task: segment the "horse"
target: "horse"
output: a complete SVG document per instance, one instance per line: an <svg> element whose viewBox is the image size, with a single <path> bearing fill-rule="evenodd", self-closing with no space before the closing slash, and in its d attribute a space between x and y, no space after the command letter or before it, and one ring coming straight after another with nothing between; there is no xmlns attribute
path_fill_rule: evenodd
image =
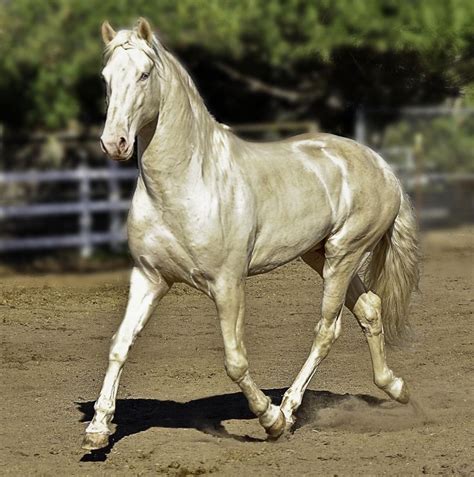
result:
<svg viewBox="0 0 474 477"><path fill-rule="evenodd" d="M130 348L159 302L175 283L184 283L202 292L214 301L223 337L226 373L240 388L269 437L275 439L292 426L306 388L341 331L341 316L344 305L353 313L366 337L371 356L375 384L400 404L409 402L408 386L387 366L384 336L393 341L404 340L408 330L407 309L411 293L416 288L419 275L417 227L411 205L390 167L375 151L350 139L322 133L303 134L275 142L248 142L235 135L229 127L216 121L208 111L190 76L176 58L155 35L146 19L140 19L135 28L116 32L107 21L103 23L101 33L105 44L103 78L106 84L107 106L106 120L100 142L103 151L113 160L126 161L133 155L135 139L137 143L139 173L128 217L128 244L134 262L125 316L111 342L108 366L92 420L86 430L82 448L95 451L108 445L120 376ZM321 317L315 328L313 341L307 360L277 406L261 391L250 375L244 338L245 282L247 277L268 272L299 257L324 279ZM360 269L366 265L364 280Z"/></svg>

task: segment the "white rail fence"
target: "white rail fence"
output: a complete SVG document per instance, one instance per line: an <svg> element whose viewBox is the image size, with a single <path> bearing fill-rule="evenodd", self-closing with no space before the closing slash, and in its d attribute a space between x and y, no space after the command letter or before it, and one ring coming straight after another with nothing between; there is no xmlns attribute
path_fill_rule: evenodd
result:
<svg viewBox="0 0 474 477"><path fill-rule="evenodd" d="M78 215L78 234L48 235L23 238L0 238L0 253L15 251L43 249L65 247L79 247L82 256L86 257L90 256L95 245L108 243L115 247L126 240L120 213L128 210L130 203L130 199L120 199L120 181L135 181L137 174L137 169L119 169L114 162L109 167L100 169L81 166L74 170L12 172L0 173L0 186L8 184L24 183L37 184L48 182L74 182L78 184L79 198L78 202L34 204L0 206L0 220L44 216ZM108 183L108 200L91 200L91 182L105 179ZM110 223L109 230L105 232L94 232L92 228L92 215L99 212L110 214Z"/></svg>

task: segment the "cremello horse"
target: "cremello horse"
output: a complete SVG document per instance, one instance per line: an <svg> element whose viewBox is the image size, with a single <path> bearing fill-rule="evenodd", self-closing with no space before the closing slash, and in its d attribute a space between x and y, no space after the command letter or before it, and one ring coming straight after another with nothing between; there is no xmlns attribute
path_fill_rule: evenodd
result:
<svg viewBox="0 0 474 477"><path fill-rule="evenodd" d="M207 294L216 304L225 350L225 368L230 378L239 385L250 406L269 436L278 437L293 421L304 392L320 363L326 356L341 330L341 315L344 304L353 312L366 336L372 359L375 384L396 400L405 404L409 398L406 384L387 367L384 348L384 329L389 338L401 337L406 326L407 305L418 278L417 240L412 210L396 178L386 163L372 150L351 140L327 134L307 134L272 143L251 143L236 137L229 128L217 122L208 112L190 77L177 60L154 36L147 21L140 20L135 30L114 31L107 22L101 28L106 48L103 76L107 85L108 111L101 142L103 150L113 159L123 161L132 157L136 135L138 139L139 175L128 219L128 241L135 264L131 275L130 294L125 316L111 343L108 367L92 421L87 428L83 448L100 449L108 444L120 375L130 347L160 300L175 282L183 282ZM324 277L322 316L315 329L315 337L307 360L278 408L258 387L250 375L244 341L245 280L247 276L265 273L298 257ZM372 253L365 285L358 276L361 264Z"/></svg>

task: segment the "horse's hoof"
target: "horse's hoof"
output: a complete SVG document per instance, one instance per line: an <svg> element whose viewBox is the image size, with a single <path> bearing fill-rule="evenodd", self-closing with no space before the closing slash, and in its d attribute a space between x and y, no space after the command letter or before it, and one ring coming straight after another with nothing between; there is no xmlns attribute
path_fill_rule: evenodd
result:
<svg viewBox="0 0 474 477"><path fill-rule="evenodd" d="M278 417L274 423L268 428L266 428L266 432L269 440L275 440L279 438L284 432L286 428L286 420L284 415L280 410Z"/></svg>
<svg viewBox="0 0 474 477"><path fill-rule="evenodd" d="M409 394L408 387L405 382L402 378L394 378L388 385L382 388L390 397L398 402L403 404L407 404L410 399Z"/></svg>
<svg viewBox="0 0 474 477"><path fill-rule="evenodd" d="M81 447L86 450L96 450L104 448L108 446L109 442L109 435L104 433L86 433L83 440Z"/></svg>
<svg viewBox="0 0 474 477"><path fill-rule="evenodd" d="M404 404L406 404L409 402L410 398L408 387L404 381L403 382L402 387L400 391L400 394L395 398L397 402Z"/></svg>

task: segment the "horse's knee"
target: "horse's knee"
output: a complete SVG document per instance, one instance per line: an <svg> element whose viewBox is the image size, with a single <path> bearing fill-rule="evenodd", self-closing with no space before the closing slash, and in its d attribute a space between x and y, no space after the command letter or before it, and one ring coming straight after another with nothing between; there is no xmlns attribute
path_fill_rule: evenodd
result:
<svg viewBox="0 0 474 477"><path fill-rule="evenodd" d="M323 318L328 319L335 318L339 313L343 305L344 297L339 294L332 295L325 290L323 297L322 308L322 314Z"/></svg>
<svg viewBox="0 0 474 477"><path fill-rule="evenodd" d="M383 331L381 315L381 299L374 293L368 290L368 292L360 296L354 307L354 312L364 332L369 336L377 336Z"/></svg>
<svg viewBox="0 0 474 477"><path fill-rule="evenodd" d="M328 296L326 293L323 298L322 311L322 318L318 324L315 331L319 334L327 335L335 340L339 336L341 329L341 318L343 303L343 298L336 296Z"/></svg>

